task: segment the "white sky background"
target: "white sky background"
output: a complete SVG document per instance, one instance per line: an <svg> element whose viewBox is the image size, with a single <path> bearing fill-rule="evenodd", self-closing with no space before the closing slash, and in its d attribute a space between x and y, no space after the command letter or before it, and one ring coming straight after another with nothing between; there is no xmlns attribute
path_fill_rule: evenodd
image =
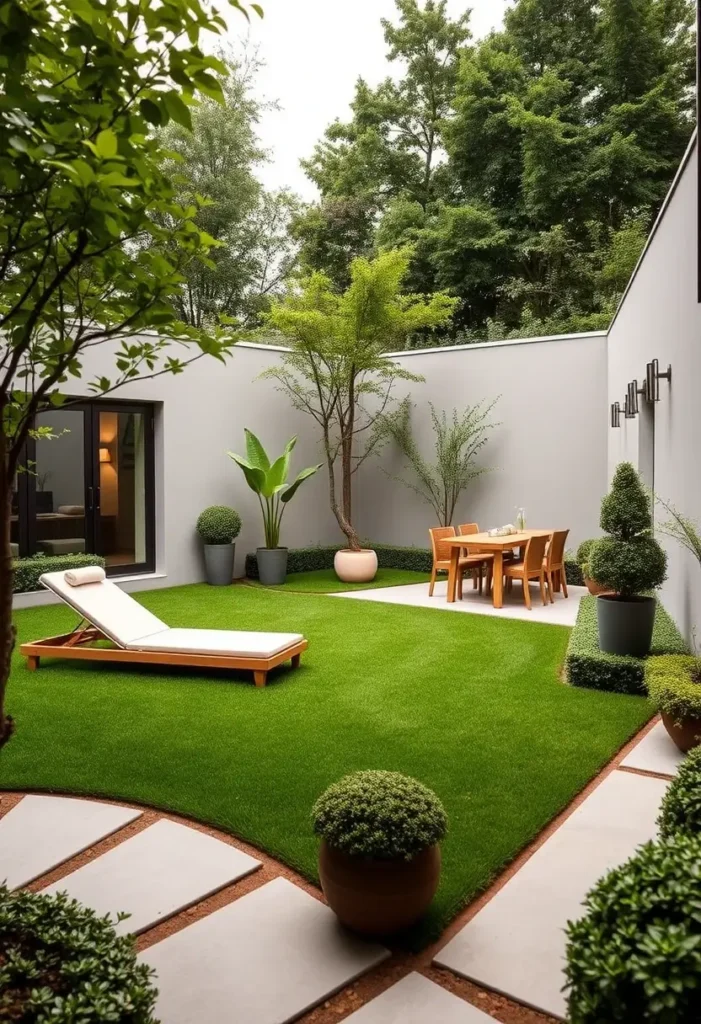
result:
<svg viewBox="0 0 701 1024"><path fill-rule="evenodd" d="M299 158L308 157L327 125L336 118L347 119L357 77L362 76L373 86L390 74L394 67L385 61L386 47L380 22L381 17L397 22L394 0L260 0L266 14L263 21L252 14L250 40L266 64L259 77L258 95L279 101L282 110L266 114L260 128L262 143L271 152L272 162L260 168L259 176L267 188L289 186L309 201L315 197L317 191L299 166ZM469 7L473 9L471 24L473 36L479 38L501 23L507 0L449 0L448 9L453 18ZM245 19L233 12L228 18L231 42L235 45L246 34Z"/></svg>

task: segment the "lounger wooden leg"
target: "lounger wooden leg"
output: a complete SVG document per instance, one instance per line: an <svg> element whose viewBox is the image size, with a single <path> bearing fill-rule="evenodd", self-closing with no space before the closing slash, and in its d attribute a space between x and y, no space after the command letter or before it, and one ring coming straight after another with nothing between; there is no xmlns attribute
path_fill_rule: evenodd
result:
<svg viewBox="0 0 701 1024"><path fill-rule="evenodd" d="M31 655L27 657L27 668L32 671L38 669L40 664L40 657Z"/></svg>
<svg viewBox="0 0 701 1024"><path fill-rule="evenodd" d="M256 687L265 687L267 680L267 672L260 670L254 670L254 680Z"/></svg>
<svg viewBox="0 0 701 1024"><path fill-rule="evenodd" d="M291 668L295 669L299 668L301 661L301 652L292 656L291 661Z"/></svg>

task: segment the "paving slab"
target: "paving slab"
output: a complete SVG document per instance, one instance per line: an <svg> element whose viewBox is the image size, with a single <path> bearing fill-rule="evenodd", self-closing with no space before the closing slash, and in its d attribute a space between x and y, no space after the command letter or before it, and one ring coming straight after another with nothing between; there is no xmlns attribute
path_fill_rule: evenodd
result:
<svg viewBox="0 0 701 1024"><path fill-rule="evenodd" d="M581 917L581 901L599 878L608 870L627 860L640 844L655 837L659 806L668 784L665 780L614 770L455 937L436 955L435 962L461 975L500 992L534 1008L564 1019L567 1004L561 990L564 983L565 928L567 921Z"/></svg>
<svg viewBox="0 0 701 1024"><path fill-rule="evenodd" d="M187 826L162 818L141 832L43 890L48 893L63 891L102 915L122 912L131 915L114 926L119 934L137 934L259 868L262 863L231 845Z"/></svg>
<svg viewBox="0 0 701 1024"><path fill-rule="evenodd" d="M662 722L658 722L631 751L621 763L621 766L673 777L676 773L685 756L679 749L668 734Z"/></svg>
<svg viewBox="0 0 701 1024"><path fill-rule="evenodd" d="M543 606L537 584L531 586L532 610L525 606L520 583L516 584L512 591L504 594L504 603L502 609L495 609L491 598L472 589L471 581L466 580L463 599L450 604L447 601L447 582L437 582L433 597L428 596L429 584L423 583L388 587L359 591L333 593L331 597L434 609L454 613L469 613L553 624L573 627L576 621L581 599L589 593L585 587L568 587L569 596L566 600L561 592L554 595L554 603Z"/></svg>
<svg viewBox="0 0 701 1024"><path fill-rule="evenodd" d="M454 995L420 974L411 973L344 1020L344 1024L409 1024L494 1024L494 1018L486 1014L473 1005Z"/></svg>
<svg viewBox="0 0 701 1024"><path fill-rule="evenodd" d="M5 880L9 888L17 888L27 884L138 818L143 812L132 808L88 800L49 796L27 795L0 820L0 881Z"/></svg>
<svg viewBox="0 0 701 1024"><path fill-rule="evenodd" d="M231 1024L285 1024L315 1006L389 956L389 952L378 944L368 943L341 928L331 909L292 883L280 877L147 949L139 958L154 967L159 994L155 1013L166 1024Z"/></svg>

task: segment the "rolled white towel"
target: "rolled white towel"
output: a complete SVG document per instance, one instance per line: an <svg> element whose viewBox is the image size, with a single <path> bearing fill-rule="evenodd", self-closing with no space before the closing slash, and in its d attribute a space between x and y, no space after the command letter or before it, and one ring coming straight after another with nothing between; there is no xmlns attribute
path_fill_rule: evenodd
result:
<svg viewBox="0 0 701 1024"><path fill-rule="evenodd" d="M90 583L102 582L107 578L103 568L97 565L71 570L67 570L64 574L64 578L67 583L72 586L78 586Z"/></svg>

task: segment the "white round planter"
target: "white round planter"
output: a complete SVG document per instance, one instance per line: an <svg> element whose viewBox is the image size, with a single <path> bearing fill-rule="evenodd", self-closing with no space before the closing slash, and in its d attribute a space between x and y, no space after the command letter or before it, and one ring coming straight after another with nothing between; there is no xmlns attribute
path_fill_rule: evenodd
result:
<svg viewBox="0 0 701 1024"><path fill-rule="evenodd" d="M378 567L378 559L375 551L370 549L363 549L359 551L355 551L348 549L340 549L334 557L334 569L339 579L344 582L351 583L357 583L370 582L375 578Z"/></svg>

